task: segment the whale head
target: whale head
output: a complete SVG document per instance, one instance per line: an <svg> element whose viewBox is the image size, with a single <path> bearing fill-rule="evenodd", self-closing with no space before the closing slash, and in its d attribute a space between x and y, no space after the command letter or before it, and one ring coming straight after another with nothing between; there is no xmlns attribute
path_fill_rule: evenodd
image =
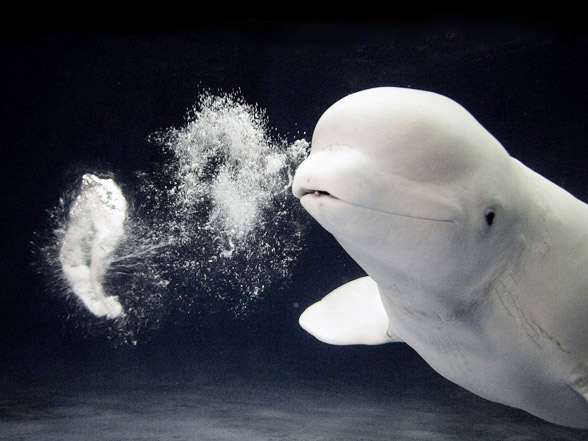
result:
<svg viewBox="0 0 588 441"><path fill-rule="evenodd" d="M516 176L511 170L517 164L496 139L479 124L472 115L454 101L435 93L399 88L387 87L366 90L347 96L330 107L319 120L313 134L310 155L297 169L293 182L293 192L303 206L343 247L379 285L398 275L426 289L444 290L455 297L455 286L465 286L497 263L517 233L516 226L523 214Z"/></svg>

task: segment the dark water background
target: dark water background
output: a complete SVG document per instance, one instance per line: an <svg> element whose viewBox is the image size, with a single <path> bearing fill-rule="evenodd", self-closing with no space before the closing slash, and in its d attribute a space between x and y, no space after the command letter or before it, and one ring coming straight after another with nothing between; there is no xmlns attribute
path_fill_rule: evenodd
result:
<svg viewBox="0 0 588 441"><path fill-rule="evenodd" d="M586 201L588 105L588 36L581 29L557 20L527 18L518 20L467 21L467 26L446 21L323 23L210 24L182 30L125 30L6 32L0 36L0 117L2 234L0 304L0 440L489 440L588 440L588 433L547 424L520 411L489 403L440 378L405 344L370 347L333 347L317 342L296 325L300 312L327 292L362 273L327 233L308 221L305 246L287 283L270 289L247 315L237 319L217 304L197 315L173 310L169 319L144 333L136 346L112 344L108 332L86 325L92 318L69 314L70 305L47 286L47 280L36 272L32 243L47 225L47 215L78 170L95 167L116 170L118 175L131 182L137 170L150 171L153 151L146 139L152 132L179 124L204 88L239 91L245 99L266 109L270 125L281 134L309 139L317 119L332 103L350 93L370 87L389 85L431 90L449 96L466 107L516 158Z"/></svg>

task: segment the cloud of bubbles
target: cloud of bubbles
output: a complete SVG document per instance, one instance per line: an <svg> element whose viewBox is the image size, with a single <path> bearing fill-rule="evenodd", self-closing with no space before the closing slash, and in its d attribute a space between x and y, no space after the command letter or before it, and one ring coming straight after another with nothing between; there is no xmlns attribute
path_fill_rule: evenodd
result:
<svg viewBox="0 0 588 441"><path fill-rule="evenodd" d="M127 202L120 189L112 179L101 179L92 174L85 174L82 178L81 191L70 206L68 224L60 241L59 258L64 277L73 292L82 302L88 310L98 317L116 318L122 314L122 307L116 297L105 295L102 283L103 277L111 264L117 247L124 232L124 224L127 214Z"/></svg>
<svg viewBox="0 0 588 441"><path fill-rule="evenodd" d="M302 245L302 226L290 188L295 168L308 154L309 144L303 139L292 142L271 134L264 111L233 94L215 95L205 92L188 114L184 125L151 135L150 140L158 149L157 167L148 173L138 173L138 182L131 200L114 178L96 173L85 173L72 191L66 192L52 213L53 225L50 241L43 247L43 256L60 288L77 308L77 316L96 316L111 331L116 331L123 340L136 343L141 329L156 328L164 316L182 311L230 310L235 316L243 315L269 288L286 283Z"/></svg>

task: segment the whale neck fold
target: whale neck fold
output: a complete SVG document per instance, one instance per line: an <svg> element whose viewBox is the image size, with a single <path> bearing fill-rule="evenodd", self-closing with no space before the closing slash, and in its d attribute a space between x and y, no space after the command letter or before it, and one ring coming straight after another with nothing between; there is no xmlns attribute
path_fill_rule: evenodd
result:
<svg viewBox="0 0 588 441"><path fill-rule="evenodd" d="M475 280L469 281L464 280L443 286L431 287L425 286L415 278L408 277L391 269L387 274L383 274L379 271L371 271L370 273L378 285L387 312L401 320L400 314L409 320L425 321L435 328L451 324L457 321L468 321L467 317L474 314L480 305L496 300L510 304L516 303L513 297L520 281L521 261L528 245L523 237L519 237L497 263L489 268L485 274L479 274Z"/></svg>

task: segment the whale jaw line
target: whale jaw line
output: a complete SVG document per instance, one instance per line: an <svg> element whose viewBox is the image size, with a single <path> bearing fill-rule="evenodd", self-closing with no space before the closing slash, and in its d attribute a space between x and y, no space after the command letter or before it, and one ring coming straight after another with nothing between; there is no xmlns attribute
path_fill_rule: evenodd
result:
<svg viewBox="0 0 588 441"><path fill-rule="evenodd" d="M323 190L305 190L300 197L301 204L306 207L310 204L322 204L339 203L362 209L394 216L430 221L434 222L457 223L454 219L448 219L432 217L413 215L409 213L404 213L367 206L356 203L350 202L335 196L328 192Z"/></svg>

